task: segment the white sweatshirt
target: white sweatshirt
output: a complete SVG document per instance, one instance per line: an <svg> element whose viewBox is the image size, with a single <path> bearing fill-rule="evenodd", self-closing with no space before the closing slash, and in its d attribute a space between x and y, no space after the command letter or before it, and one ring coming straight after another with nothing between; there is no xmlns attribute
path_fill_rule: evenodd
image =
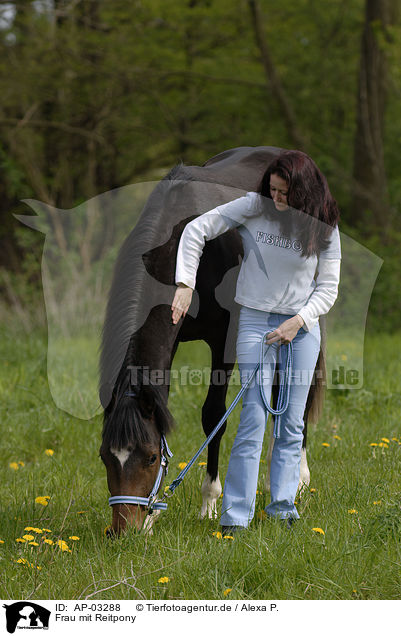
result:
<svg viewBox="0 0 401 636"><path fill-rule="evenodd" d="M329 247L317 256L301 257L302 245L294 235L283 236L280 230L279 217L283 212L277 211L272 200L250 191L246 195L204 213L185 226L178 248L175 281L195 289L197 271L201 255L206 241L214 238L235 226L243 239L244 256L237 282L235 301L242 305L268 312L294 315L299 314L304 321L304 330L309 331L316 325L319 315L327 313L337 299L341 258L340 239L338 225L331 233ZM291 214L290 208L284 213Z"/></svg>

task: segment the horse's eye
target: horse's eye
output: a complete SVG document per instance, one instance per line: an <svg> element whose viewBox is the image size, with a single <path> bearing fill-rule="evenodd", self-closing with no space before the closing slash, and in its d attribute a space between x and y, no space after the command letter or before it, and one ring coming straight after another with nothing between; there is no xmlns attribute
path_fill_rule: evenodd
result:
<svg viewBox="0 0 401 636"><path fill-rule="evenodd" d="M157 456L158 455L154 454L149 458L149 465L153 465L156 461L157 460Z"/></svg>

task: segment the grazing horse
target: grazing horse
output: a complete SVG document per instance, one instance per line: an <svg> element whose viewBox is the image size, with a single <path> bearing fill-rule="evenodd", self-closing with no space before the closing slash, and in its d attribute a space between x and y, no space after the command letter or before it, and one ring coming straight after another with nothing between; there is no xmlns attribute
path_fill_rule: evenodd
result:
<svg viewBox="0 0 401 636"><path fill-rule="evenodd" d="M226 411L225 400L230 377L235 361L235 345L239 307L234 301L236 280L243 255L242 241L237 230L233 229L206 243L197 273L196 292L187 315L174 326L171 316L171 305L176 287L174 283L177 249L182 230L190 220L216 206L243 195L246 191L257 191L267 166L282 149L271 147L240 147L220 153L201 166L177 166L158 184L149 197L137 224L123 244L117 259L104 323L100 361L100 398L104 411L104 422L100 454L107 470L108 486L112 497L120 495L148 498L156 482L158 489L164 472L165 439L172 427L173 419L167 407L170 369L180 341L204 340L211 349L211 365L209 389L202 410L203 431L208 435ZM207 470L202 486L202 517L216 515L216 503L221 493L218 469L219 445L225 429L225 423L208 447ZM148 510L141 502L127 503L114 502L113 506L111 532L118 534L128 526L150 530L156 514L148 515ZM322 405L325 362L323 341L305 411L305 435L307 418L317 421ZM305 437L304 444L301 480L308 480L305 452ZM273 386L273 404L277 392Z"/></svg>

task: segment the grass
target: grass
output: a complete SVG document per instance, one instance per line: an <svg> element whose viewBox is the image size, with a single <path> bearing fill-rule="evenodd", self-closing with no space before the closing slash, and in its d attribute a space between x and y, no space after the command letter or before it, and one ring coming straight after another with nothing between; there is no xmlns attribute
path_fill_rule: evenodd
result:
<svg viewBox="0 0 401 636"><path fill-rule="evenodd" d="M84 598L99 599L399 599L400 593L399 575L401 560L400 456L401 452L400 392L401 362L397 352L401 345L401 333L390 336L370 335L365 344L363 389L355 390L328 390L323 418L309 434L308 456L312 478L310 487L298 500L301 519L290 533L278 523L263 518L263 509L269 500L262 487L266 464L262 462L256 515L249 530L232 540L219 538L213 533L219 530L218 520L199 520L200 488L205 468L196 464L157 522L154 537L129 533L117 541L109 541L102 531L111 522L105 471L99 456L101 416L88 421L76 419L57 409L52 401L47 380L45 335L38 330L28 336L3 327L0 343L0 377L2 441L0 512L0 597L32 599ZM198 415L207 387L194 383L183 386L173 384L169 402L178 424L168 441L173 451L168 483L179 473L178 463L189 459L204 439ZM202 342L181 345L174 363L177 369L187 364L193 369L210 365L207 347ZM240 412L237 406L222 443L221 474L223 479ZM27 527L46 528L52 532L31 532L38 546L17 542ZM43 538L66 541L70 552L43 542ZM37 496L50 496L47 507L35 502ZM233 385L228 393L230 403L239 388ZM46 448L55 451L51 457L45 453ZM158 582L161 577L168 577L168 583ZM312 530L319 527L325 534Z"/></svg>

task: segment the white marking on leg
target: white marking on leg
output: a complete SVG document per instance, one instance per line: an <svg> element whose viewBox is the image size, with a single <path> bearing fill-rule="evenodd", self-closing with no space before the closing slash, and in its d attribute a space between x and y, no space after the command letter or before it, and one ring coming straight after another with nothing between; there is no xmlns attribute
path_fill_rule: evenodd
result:
<svg viewBox="0 0 401 636"><path fill-rule="evenodd" d="M300 474L300 478L298 488L301 491L304 487L308 487L310 483L310 473L307 462L306 449L302 447L301 453Z"/></svg>
<svg viewBox="0 0 401 636"><path fill-rule="evenodd" d="M122 468L123 468L125 463L129 457L130 453L126 448L119 450L112 448L110 448L110 452L117 457L117 458L120 462Z"/></svg>
<svg viewBox="0 0 401 636"><path fill-rule="evenodd" d="M212 481L209 474L207 474L204 479L201 487L202 499L202 505L200 514L200 518L203 518L207 515L211 519L217 518L217 502L222 492L221 482L218 474L216 479Z"/></svg>

